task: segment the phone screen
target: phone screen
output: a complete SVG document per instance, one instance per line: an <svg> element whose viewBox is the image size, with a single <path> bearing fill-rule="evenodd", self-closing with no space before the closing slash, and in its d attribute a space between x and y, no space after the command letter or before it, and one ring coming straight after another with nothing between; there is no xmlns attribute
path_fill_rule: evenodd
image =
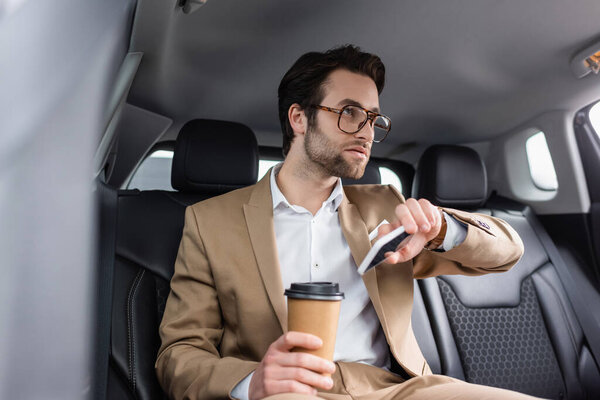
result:
<svg viewBox="0 0 600 400"><path fill-rule="evenodd" d="M408 241L411 235L404 232L397 236L381 247L381 249L377 252L364 271L363 274L367 272L371 269L382 263L386 259L385 255L387 252L394 251L399 247L397 246L405 245Z"/></svg>

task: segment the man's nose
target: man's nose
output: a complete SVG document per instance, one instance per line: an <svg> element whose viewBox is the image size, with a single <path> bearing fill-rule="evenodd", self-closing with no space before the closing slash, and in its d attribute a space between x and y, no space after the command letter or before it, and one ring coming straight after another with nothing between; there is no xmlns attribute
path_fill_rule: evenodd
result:
<svg viewBox="0 0 600 400"><path fill-rule="evenodd" d="M374 138L374 125L372 120L368 119L365 123L363 127L355 134L355 137L362 139L368 142L373 142Z"/></svg>

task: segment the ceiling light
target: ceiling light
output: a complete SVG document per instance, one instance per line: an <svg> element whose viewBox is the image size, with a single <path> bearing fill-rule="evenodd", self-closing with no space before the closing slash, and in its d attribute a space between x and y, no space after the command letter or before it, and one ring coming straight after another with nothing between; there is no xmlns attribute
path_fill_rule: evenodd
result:
<svg viewBox="0 0 600 400"><path fill-rule="evenodd" d="M597 75L600 71L600 44L598 42L576 54L571 61L570 66L573 73L577 78L581 78L587 75L591 72Z"/></svg>
<svg viewBox="0 0 600 400"><path fill-rule="evenodd" d="M599 51L586 59L585 61L589 68L597 75L600 71L600 51Z"/></svg>

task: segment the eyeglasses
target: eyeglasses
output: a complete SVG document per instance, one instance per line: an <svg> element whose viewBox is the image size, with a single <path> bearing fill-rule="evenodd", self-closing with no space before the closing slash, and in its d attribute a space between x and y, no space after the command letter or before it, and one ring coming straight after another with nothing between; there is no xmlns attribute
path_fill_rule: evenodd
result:
<svg viewBox="0 0 600 400"><path fill-rule="evenodd" d="M338 114L338 128L342 131L349 134L354 134L360 131L369 120L374 128L374 143L380 143L385 139L391 129L391 121L388 117L363 108L355 105L346 105L339 109L329 107L320 105L310 105L314 108Z"/></svg>

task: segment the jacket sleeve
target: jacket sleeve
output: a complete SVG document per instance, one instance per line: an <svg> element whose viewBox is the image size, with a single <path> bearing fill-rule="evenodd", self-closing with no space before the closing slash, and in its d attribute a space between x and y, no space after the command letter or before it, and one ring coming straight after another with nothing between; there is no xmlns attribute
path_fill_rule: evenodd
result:
<svg viewBox="0 0 600 400"><path fill-rule="evenodd" d="M467 235L462 243L448 251L443 252L424 250L413 259L413 275L415 279L421 279L433 276L458 274L474 276L494 272L503 272L508 270L518 262L524 251L522 240L513 228L507 223L501 219L482 214L472 213L449 208L442 208L442 210L467 226ZM405 202L404 198L395 188L391 188L401 204Z"/></svg>
<svg viewBox="0 0 600 400"><path fill-rule="evenodd" d="M199 230L194 209L188 206L185 213L185 223L171 283L171 289L160 328L161 345L155 366L159 383L171 399L216 399L231 398L230 392L240 381L256 368L257 363L229 357L222 358L218 352L223 333L223 321L216 290L210 266Z"/></svg>
<svg viewBox="0 0 600 400"><path fill-rule="evenodd" d="M419 279L446 274L458 274L475 276L493 272L503 272L508 270L518 262L524 251L523 244L519 236L511 226L501 219L481 214L471 213L443 207L443 211L467 225L467 234L465 239L460 245L446 252L440 252L424 250L414 259L414 278Z"/></svg>

